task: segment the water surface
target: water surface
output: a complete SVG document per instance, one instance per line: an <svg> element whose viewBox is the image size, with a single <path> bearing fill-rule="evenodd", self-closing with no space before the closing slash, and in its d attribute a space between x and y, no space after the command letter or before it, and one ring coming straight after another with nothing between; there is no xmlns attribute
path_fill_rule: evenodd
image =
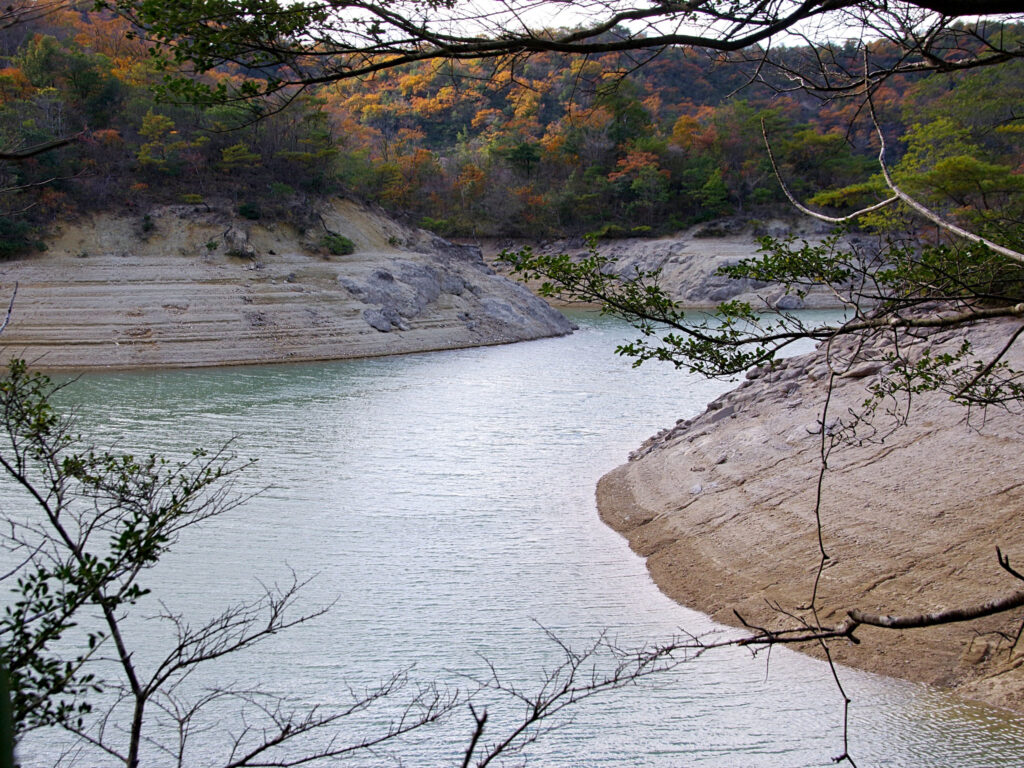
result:
<svg viewBox="0 0 1024 768"><path fill-rule="evenodd" d="M486 674L489 665L531 690L562 653L547 633L581 647L603 633L621 646L635 646L679 634L721 631L704 617L670 602L654 587L640 559L595 515L594 490L597 479L657 430L700 412L707 401L731 386L649 364L637 370L611 352L630 332L616 321L580 314L581 330L571 337L489 348L325 364L84 376L65 394L77 404L82 432L126 450L184 455L196 445L215 446L231 438L239 455L259 459L241 488L263 492L236 511L188 533L148 579L169 609L203 617L292 573L315 577L304 591L303 605L311 610L331 603L328 614L263 646L258 654L226 660L191 681L196 687L259 683L304 701L332 703L403 668L413 678L465 690L472 686L462 674ZM575 709L572 723L547 735L525 753L529 764L543 766L826 766L842 750L841 699L824 664L777 649L769 658L738 651L715 653L636 687L617 691ZM861 766L988 766L1018 762L1024 742L1023 722L991 709L968 705L921 687L844 669L843 680L852 696L851 750ZM473 721L462 707L449 725L354 761L359 765L457 766ZM230 721L228 708L218 713L214 729L198 735L189 765L216 765ZM156 654L165 638L147 624L132 629L140 659ZM20 756L28 766L53 764L47 745L27 741ZM520 714L500 706L494 711L494 738ZM147 765L169 764L154 753Z"/></svg>

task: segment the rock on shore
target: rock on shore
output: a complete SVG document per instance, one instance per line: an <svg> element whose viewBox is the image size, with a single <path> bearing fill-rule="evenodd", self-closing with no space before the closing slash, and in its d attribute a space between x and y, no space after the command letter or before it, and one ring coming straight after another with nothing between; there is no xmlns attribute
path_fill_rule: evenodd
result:
<svg viewBox="0 0 1024 768"><path fill-rule="evenodd" d="M739 625L734 610L755 626L793 626L780 609L805 617L820 557L814 509L822 439L822 415L830 369L824 349L782 362L772 371L756 371L736 389L713 402L702 415L678 423L647 442L628 462L602 478L598 490L599 513L645 558L653 578L669 596L726 624ZM822 623L837 624L851 608L884 614L914 614L976 605L1024 587L997 565L997 545L1018 567L1024 566L1022 452L1024 417L994 408L972 413L935 393L916 396L908 424L891 432L892 421L880 414L858 436L832 451L823 487L822 532L829 558L817 595ZM968 697L1024 711L1024 652L1013 643L1022 619L1021 611L980 621L898 632L861 626L861 644L834 642L836 660L873 671L950 688ZM851 349L832 347L831 369L838 373L824 428L835 434L865 400L867 387L885 370L881 362L843 365ZM978 349L999 350L1015 326L993 322L971 329L971 340ZM932 339L951 347L960 344L958 335L948 333ZM1024 355L1015 344L1011 362L1024 368Z"/></svg>
<svg viewBox="0 0 1024 768"><path fill-rule="evenodd" d="M3 335L4 357L21 356L46 369L178 367L351 358L502 343L569 333L572 327L561 314L485 265L478 248L454 245L423 231L405 227L379 213L346 200L318 202L317 227L303 232L285 223L243 220L227 206L185 205L158 207L144 216L104 214L79 222L65 223L47 242L47 253L0 264L0 295L5 305L16 281L18 290L11 321ZM331 256L322 239L328 233L345 236L355 243L355 254Z"/></svg>

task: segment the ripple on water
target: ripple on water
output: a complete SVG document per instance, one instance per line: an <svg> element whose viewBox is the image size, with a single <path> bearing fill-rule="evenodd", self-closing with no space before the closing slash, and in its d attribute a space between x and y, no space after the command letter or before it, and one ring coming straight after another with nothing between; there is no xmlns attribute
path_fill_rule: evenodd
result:
<svg viewBox="0 0 1024 768"><path fill-rule="evenodd" d="M492 348L316 365L85 376L66 393L79 407L82 431L128 449L184 455L197 443L214 445L233 436L238 454L260 459L241 488L265 491L240 510L188 534L150 577L170 606L210 616L233 597L252 594L256 580L288 579L289 569L314 577L303 603L311 608L334 603L326 617L267 643L258 657L231 659L195 679L195 685L255 681L310 701L338 702L348 685L364 686L410 666L414 677L466 688L464 673L486 674L488 659L508 678L532 686L560 657L542 626L579 645L602 634L622 645L635 645L679 633L713 631L708 619L671 603L653 586L640 559L596 518L593 484L649 435L698 411L729 384L699 380L665 367L634 368L611 352L629 331L611 320L580 315L581 332L571 337ZM841 705L830 676L820 663L783 651L757 657L737 651L717 653L577 710L573 724L547 735L531 752L543 766L825 766L841 748ZM1022 722L991 710L962 704L920 687L844 670L843 679L853 697L851 747L860 765L925 766L987 766L1017 762L1024 743ZM455 764L472 723L464 711L447 729L414 738L395 750L410 765ZM214 754L223 724L200 738L198 765ZM142 656L156 653L162 639L146 627L144 636ZM25 765L47 765L46 753L37 741ZM509 722L513 714L496 704L493 720Z"/></svg>

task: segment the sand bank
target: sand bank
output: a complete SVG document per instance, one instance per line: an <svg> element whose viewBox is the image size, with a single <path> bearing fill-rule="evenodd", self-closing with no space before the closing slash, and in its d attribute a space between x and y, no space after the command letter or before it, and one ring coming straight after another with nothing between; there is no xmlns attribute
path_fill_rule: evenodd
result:
<svg viewBox="0 0 1024 768"><path fill-rule="evenodd" d="M39 367L51 370L203 366L354 358L512 342L567 333L572 329L566 319L523 288L495 274L484 263L477 249L455 246L425 232L400 225L381 213L346 200L321 201L316 230L299 231L288 224L240 219L229 206L164 206L142 216L106 214L61 225L48 240L46 253L0 264L0 301L5 306L16 282L19 286L12 319L2 338L4 357L23 356ZM344 235L356 244L355 254L332 256L321 243L326 232Z"/></svg>
<svg viewBox="0 0 1024 768"><path fill-rule="evenodd" d="M814 506L821 442L821 415L829 369L822 351L784 362L778 369L749 380L710 405L704 414L680 423L648 441L628 462L602 478L597 491L600 514L645 558L654 580L669 596L726 624L739 625L734 610L756 625L779 627L794 623L770 606L806 617L819 558ZM908 425L886 435L888 419L876 418L877 433L860 430L863 441L847 443L832 453L824 483L823 538L830 560L823 575L818 602L823 623L838 623L852 607L884 614L914 614L983 603L1024 587L997 564L997 545L1019 566L1024 565L1022 532L1024 419L997 409L971 415L941 394L919 395ZM880 673L933 684L988 703L1024 711L1024 649L1013 647L1023 611L979 621L901 632L861 627L861 644L834 642L834 656L843 663ZM834 430L865 399L865 388L878 377L881 364L860 364L838 377L825 426ZM1008 326L992 322L971 332L978 348L1002 346ZM945 344L958 345L958 337L945 335ZM1014 361L1019 368L1024 357L1017 349Z"/></svg>

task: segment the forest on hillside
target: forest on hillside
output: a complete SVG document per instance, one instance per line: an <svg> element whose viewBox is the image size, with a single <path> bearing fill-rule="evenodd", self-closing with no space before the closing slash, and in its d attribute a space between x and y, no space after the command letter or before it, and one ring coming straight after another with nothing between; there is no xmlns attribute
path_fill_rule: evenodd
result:
<svg viewBox="0 0 1024 768"><path fill-rule="evenodd" d="M0 210L0 255L9 256L41 247L42 232L57 219L101 209L136 212L144 228L147 207L159 203L201 204L228 197L243 216L284 219L307 227L304 195L340 194L376 203L447 236L657 235L730 214L766 218L787 204L761 139L764 122L782 174L798 197L839 211L880 196L875 130L859 99L819 99L758 68L756 54L730 56L681 47L666 49L640 67L628 53L575 58L543 53L498 69L493 62L428 61L294 93L288 109L261 115L249 104L182 105L158 95L165 76L145 43L117 16L74 6L0 31L0 145L11 153L72 137L67 145L0 168L5 192ZM874 104L890 145L888 159L907 190L979 231L1018 243L1024 209L1024 62L1017 60L1000 67L939 74L893 76L874 92ZM793 48L781 52L795 72L803 65L809 49ZM835 44L831 54L853 68L856 47ZM899 55L898 45L873 42L875 59ZM223 67L214 76L239 85L248 73ZM1021 36L1019 27L993 27L993 34Z"/></svg>

